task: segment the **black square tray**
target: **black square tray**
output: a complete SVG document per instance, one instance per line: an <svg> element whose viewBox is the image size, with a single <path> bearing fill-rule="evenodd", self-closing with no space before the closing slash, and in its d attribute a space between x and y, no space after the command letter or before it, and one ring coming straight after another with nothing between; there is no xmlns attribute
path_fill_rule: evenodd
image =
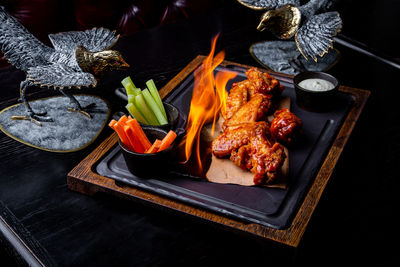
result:
<svg viewBox="0 0 400 267"><path fill-rule="evenodd" d="M296 146L290 149L289 185L287 190L276 188L259 187L255 186L250 187L235 185L212 183L174 171L167 173L161 177L155 177L151 179L145 179L132 175L127 169L119 147L115 146L106 153L97 163L94 170L100 175L154 193L182 202L202 208L233 218L247 222L255 223L278 229L284 229L289 226L300 205L319 169L354 101L354 97L350 93L339 92L334 109L328 112L319 113L307 111L301 108L296 104L293 84L288 81L287 78L275 77L286 87L282 96L291 98L291 111L303 120L303 135ZM185 78L176 88L165 97L164 101L171 103L179 108L184 117L189 111L194 81L193 73ZM230 88L232 83L246 79L244 72L245 68L234 65L218 66L215 72L238 71L237 77L228 83L227 88Z"/></svg>

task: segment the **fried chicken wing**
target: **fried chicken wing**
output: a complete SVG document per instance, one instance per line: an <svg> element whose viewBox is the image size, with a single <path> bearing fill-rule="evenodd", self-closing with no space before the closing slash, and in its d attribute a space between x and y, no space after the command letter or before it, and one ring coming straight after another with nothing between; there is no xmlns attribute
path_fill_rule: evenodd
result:
<svg viewBox="0 0 400 267"><path fill-rule="evenodd" d="M302 121L295 115L287 109L279 109L274 114L274 118L271 123L270 131L272 136L277 140L282 143L286 145L290 145L296 138L301 132L302 128Z"/></svg>
<svg viewBox="0 0 400 267"><path fill-rule="evenodd" d="M226 111L222 114L225 120L226 120L230 119L235 112L248 101L248 87L250 82L248 80L244 80L244 81L236 83L234 83L227 98L226 105Z"/></svg>
<svg viewBox="0 0 400 267"><path fill-rule="evenodd" d="M272 146L268 146L266 142L262 142L257 145L252 144L252 148L251 161L252 165L251 172L254 173L254 184L261 184L263 183L268 184L275 180L280 168L283 164L286 157L283 146L278 143L274 143Z"/></svg>
<svg viewBox="0 0 400 267"><path fill-rule="evenodd" d="M230 160L237 166L245 170L249 170L252 168L251 155L251 150L252 148L250 144L248 145L241 146L238 150L233 150L231 153Z"/></svg>
<svg viewBox="0 0 400 267"><path fill-rule="evenodd" d="M235 127L224 129L226 130L215 139L213 140L212 145L212 150L213 154L217 157L225 157L230 155L232 151L239 149L240 147L249 143L253 132L255 127L264 127L259 125L256 123L245 123L238 125L233 126ZM264 123L263 121L260 125Z"/></svg>
<svg viewBox="0 0 400 267"><path fill-rule="evenodd" d="M233 84L229 94L227 98L226 105L226 111L222 114L225 120L230 119L240 108L254 97L260 95L266 96L269 101L269 104L272 105L271 97L276 97L282 92L283 88L277 80L267 73L263 73L256 68L251 68L245 72L248 78L246 80L239 82ZM270 106L269 110L272 108Z"/></svg>
<svg viewBox="0 0 400 267"><path fill-rule="evenodd" d="M232 128L228 127L222 134L213 141L212 146L212 151L216 157L225 157L230 155L230 160L243 169L250 170L254 175L254 184L258 185L264 182L269 183L275 179L276 175L283 163L286 156L284 152L284 148L278 143L272 143L269 139L269 127L268 123L264 121L247 123L236 125Z"/></svg>
<svg viewBox="0 0 400 267"><path fill-rule="evenodd" d="M267 114L269 113L272 108L273 104L271 100L272 96L258 94L253 97L246 103L242 106L232 115L230 119L226 120L223 125L223 128L232 125L243 123L255 122L264 119Z"/></svg>
<svg viewBox="0 0 400 267"><path fill-rule="evenodd" d="M250 87L248 87L250 96L260 93L266 95L264 94L269 94L278 95L282 92L283 88L284 87L280 85L279 81L267 73L266 72L262 72L256 68L249 68L245 73L248 79L254 86Z"/></svg>

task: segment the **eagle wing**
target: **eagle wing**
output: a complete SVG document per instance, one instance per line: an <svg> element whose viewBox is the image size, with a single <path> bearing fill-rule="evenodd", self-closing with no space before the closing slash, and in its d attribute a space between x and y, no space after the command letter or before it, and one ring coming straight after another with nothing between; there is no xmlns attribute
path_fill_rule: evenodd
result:
<svg viewBox="0 0 400 267"><path fill-rule="evenodd" d="M271 9L275 9L287 4L291 4L295 6L299 6L300 4L300 0L237 0L238 2L247 7L253 9L258 10Z"/></svg>
<svg viewBox="0 0 400 267"><path fill-rule="evenodd" d="M79 46L83 46L88 50L92 52L96 52L105 50L110 48L115 45L119 37L115 32L104 28L94 28L89 30L83 31L74 31L58 33L49 35L49 38L54 47L56 51L59 51L70 54L75 52L76 48Z"/></svg>
<svg viewBox="0 0 400 267"><path fill-rule="evenodd" d="M328 50L333 44L333 39L336 34L341 31L342 26L342 22L340 16L338 12L326 12L312 17L304 23L304 24L298 31L295 36L295 40L298 48L301 53L306 59L311 58L317 63L317 56L323 57L322 56L329 51Z"/></svg>
<svg viewBox="0 0 400 267"><path fill-rule="evenodd" d="M4 7L0 7L0 49L3 53L5 58L15 67L24 71L31 67L43 64L47 64L47 59L54 50L41 42L34 36L17 20L5 11Z"/></svg>
<svg viewBox="0 0 400 267"><path fill-rule="evenodd" d="M87 87L91 86L95 87L97 85L97 81L93 75L85 72L77 71L75 69L63 64L52 64L50 65L45 65L29 68L27 71L27 78L32 81L37 85L57 88L74 87L80 88L81 87Z"/></svg>

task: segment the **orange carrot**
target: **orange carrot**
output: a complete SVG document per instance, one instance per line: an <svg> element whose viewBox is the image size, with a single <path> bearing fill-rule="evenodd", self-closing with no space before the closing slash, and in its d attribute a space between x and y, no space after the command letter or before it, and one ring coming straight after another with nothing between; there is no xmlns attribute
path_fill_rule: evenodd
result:
<svg viewBox="0 0 400 267"><path fill-rule="evenodd" d="M133 150L133 148L128 138L124 129L124 128L125 127L118 122L114 125L114 129L117 133L121 141L129 150Z"/></svg>
<svg viewBox="0 0 400 267"><path fill-rule="evenodd" d="M113 130L114 128L114 127L117 122L117 121L113 119L109 122L108 126L109 124L109 128L110 126Z"/></svg>
<svg viewBox="0 0 400 267"><path fill-rule="evenodd" d="M130 126L135 133L143 147L146 152L152 145L150 142L142 129L136 119L132 119L127 121L127 125Z"/></svg>
<svg viewBox="0 0 400 267"><path fill-rule="evenodd" d="M177 135L174 131L170 130L166 136L164 137L162 141L159 149L158 152L163 150L169 147L173 142L177 136Z"/></svg>
<svg viewBox="0 0 400 267"><path fill-rule="evenodd" d="M138 133L134 131L132 126L131 125L132 122L131 121L135 119L130 116L128 116L128 118L125 123L131 130L130 129L130 134L134 140L135 143L137 143L137 146L141 148L139 150L143 152L136 151L140 153L145 153L146 149L144 148L144 144L141 143L140 138Z"/></svg>
<svg viewBox="0 0 400 267"><path fill-rule="evenodd" d="M128 120L128 117L125 115L123 115L123 117L122 115L118 121L118 123L120 123L123 127L125 125Z"/></svg>
<svg viewBox="0 0 400 267"><path fill-rule="evenodd" d="M158 152L158 150L161 144L161 140L157 139L156 139L152 145L145 153L154 153Z"/></svg>
<svg viewBox="0 0 400 267"><path fill-rule="evenodd" d="M124 130L128 140L129 140L130 144L133 149L134 152L140 153L144 153L145 151L137 136L137 135L129 125L125 125L124 128Z"/></svg>

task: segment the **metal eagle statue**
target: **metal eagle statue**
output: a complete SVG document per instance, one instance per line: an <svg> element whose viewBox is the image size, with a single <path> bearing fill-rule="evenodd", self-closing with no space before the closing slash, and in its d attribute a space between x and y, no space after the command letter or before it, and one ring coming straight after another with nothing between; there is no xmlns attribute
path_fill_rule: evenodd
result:
<svg viewBox="0 0 400 267"><path fill-rule="evenodd" d="M119 52L111 49L116 43L119 37L115 32L102 28L94 28L90 30L66 32L48 35L53 47L46 46L34 36L20 23L13 17L5 11L4 7L0 6L0 49L6 58L12 65L26 73L26 79L20 83L20 93L21 101L26 105L26 116L13 116L12 119L18 119L29 120L39 125L41 121L54 121L51 117L46 116L46 112L35 112L31 107L25 96L28 87L37 86L58 89L61 93L69 98L72 106L67 110L79 112L91 118L87 110L93 107L93 104L83 107L67 89L87 87L96 87L99 77L105 72L115 70L122 70L129 67Z"/></svg>
<svg viewBox="0 0 400 267"><path fill-rule="evenodd" d="M305 59L311 58L317 62L318 56L322 57L332 46L334 36L342 29L342 21L338 12L335 11L327 12L332 6L334 1L330 0L309 0L305 5L300 5L300 0L237 0L242 4L255 10L267 10L262 16L261 21L257 28L259 31L269 30L282 39L289 39L294 37L298 49Z"/></svg>

